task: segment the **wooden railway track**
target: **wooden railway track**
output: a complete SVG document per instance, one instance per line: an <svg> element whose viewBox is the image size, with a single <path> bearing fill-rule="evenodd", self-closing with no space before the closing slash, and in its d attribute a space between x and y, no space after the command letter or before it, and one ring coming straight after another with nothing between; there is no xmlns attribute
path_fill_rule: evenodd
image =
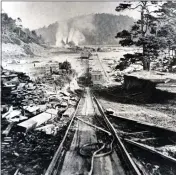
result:
<svg viewBox="0 0 176 175"><path fill-rule="evenodd" d="M79 170L84 174L92 175L93 174L103 174L102 172L94 171L94 164L96 164L95 169L97 168L97 164L96 160L100 157L105 157L115 153L116 153L118 157L117 162L120 161L119 166L123 167L117 167L124 170L122 174L135 175L141 175L146 174L136 163L131 155L127 145L131 145L139 148L156 155L162 157L162 159L166 159L176 165L175 159L161 154L154 150L150 150L149 147L145 147L142 143L139 143L138 138L141 142L143 138L137 137L142 134L146 139L151 140L150 133L156 135L164 131L165 133L165 138L170 137L168 138L174 139L174 132L168 130L164 130L164 128L158 128L152 125L142 124L136 121L132 120L128 120L123 118L112 116L107 116L104 111L101 105L95 96L91 96L91 102L101 115L98 115L99 121L103 121L104 125L100 127L92 123L92 119L96 120L95 117L91 116L86 110L85 114L80 115L79 111L80 111L84 108L91 108L87 103L86 98L82 98L79 102L75 112L71 120L63 139L50 164L45 174L46 175L57 175L59 174L64 175L69 173L72 174L80 174ZM102 146L97 150L90 156L91 158L90 169L91 170L87 171L88 168L84 168L77 170L74 166L76 165L74 161L67 165L66 154L68 153L64 153L64 148L66 140L69 136L68 135L70 129L74 127L72 123L77 123L75 132L72 141L74 144L71 143L70 147L68 151L72 158L75 154L75 162L78 158L79 160L78 149L84 148L87 146L94 145L94 142L86 144L89 139L84 138L85 134L89 135L97 133L93 131L97 130L105 134L113 137L113 141L111 143L111 150L106 153L101 152L104 148L106 144L99 144ZM83 162L88 159L83 156L80 160ZM84 130L86 124L89 128L89 131ZM122 122L118 122L119 125L115 124L115 122L117 119ZM69 171L69 167L71 167L73 171ZM78 160L79 167L82 166ZM66 167L63 171L62 169L64 165ZM159 137L161 139L161 133ZM82 149L82 155L84 152ZM91 140L95 138L90 138ZM81 136L79 135L84 134ZM125 131L128 130L128 132ZM85 133L90 132L91 133Z"/></svg>
<svg viewBox="0 0 176 175"><path fill-rule="evenodd" d="M76 114L79 109L80 106L82 102L82 98L81 98L78 103L77 107L74 114L71 119L67 129L61 143L60 144L55 154L54 155L54 156L48 168L45 173L45 175L50 175L55 173L55 169L57 165L56 165L58 162L59 156L61 156L63 150L64 144L66 140L68 133L74 121Z"/></svg>
<svg viewBox="0 0 176 175"><path fill-rule="evenodd" d="M120 161L119 164L121 166L125 163L125 168L123 167L116 167L118 169L122 169L118 171L122 172L119 174L122 175L123 173L131 175L141 175L140 171L138 169L128 153L125 148L123 144L120 140L120 139L115 132L114 128L113 127L105 115L98 101L95 97L91 97L96 105L101 115L101 120L103 119L106 124L107 125L103 128L99 128L98 126L94 126L91 124L89 124L93 126L90 126L90 127L101 131L108 135L110 132L114 139L111 143L112 145L110 146L112 150L108 151L107 153L103 153L97 154L99 152L103 149L103 147L93 154L92 161L94 164L94 159L98 159L98 157L105 157L112 153L112 152L116 154L118 148L118 152L117 157L120 153L120 156L116 162ZM77 122L79 121L79 125L81 125L80 123L85 123L83 124L87 125L92 122L87 121L88 114L84 115L86 116L81 116L77 112L81 109L79 108L83 108L83 104L81 104L86 102L82 98L79 102L75 112L71 120L63 139L56 152L46 172L45 171L45 175L49 175L64 174L63 171L61 172L62 167L64 163L63 164L63 160L61 160L61 156L64 160L66 154L63 153L65 141L68 136L69 131L72 127L73 126L73 122ZM93 171L93 167L92 165L88 174L94 174ZM76 133L80 131L76 131L75 130L75 135L77 135L80 133ZM82 117L81 121L78 119ZM60 163L61 167L58 165ZM74 149L72 148L70 147L70 149ZM121 159L123 159L122 163ZM85 107L89 108L88 106ZM86 174L86 172L83 173ZM100 174L102 174L101 171ZM59 169L57 168L60 167Z"/></svg>

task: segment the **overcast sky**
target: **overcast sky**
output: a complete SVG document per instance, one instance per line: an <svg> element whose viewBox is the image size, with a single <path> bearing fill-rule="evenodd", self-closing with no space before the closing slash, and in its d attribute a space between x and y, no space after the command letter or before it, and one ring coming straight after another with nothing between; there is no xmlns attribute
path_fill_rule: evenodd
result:
<svg viewBox="0 0 176 175"><path fill-rule="evenodd" d="M18 18L19 16L22 20L22 25L27 28L32 29L36 29L40 27L47 26L52 23L58 21L62 21L71 18L75 16L94 13L109 13L117 15L120 14L116 12L115 9L118 4L117 2L2 2L2 8L8 15L14 19ZM140 14L136 11L126 11L121 14L128 15L134 18L138 18Z"/></svg>

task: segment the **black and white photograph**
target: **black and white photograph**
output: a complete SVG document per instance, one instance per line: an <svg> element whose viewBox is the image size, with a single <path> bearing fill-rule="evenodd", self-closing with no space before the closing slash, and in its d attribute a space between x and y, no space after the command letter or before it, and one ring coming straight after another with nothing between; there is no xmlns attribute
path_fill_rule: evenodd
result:
<svg viewBox="0 0 176 175"><path fill-rule="evenodd" d="M36 1L8 1L2 0L1 5L1 142L1 175L8 175L176 175L176 1L111 1L106 0L94 1L90 0Z"/></svg>

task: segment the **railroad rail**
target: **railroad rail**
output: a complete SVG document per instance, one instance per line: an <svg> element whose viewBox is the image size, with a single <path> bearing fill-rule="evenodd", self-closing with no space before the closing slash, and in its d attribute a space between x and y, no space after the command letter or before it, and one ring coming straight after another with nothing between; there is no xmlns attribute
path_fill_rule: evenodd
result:
<svg viewBox="0 0 176 175"><path fill-rule="evenodd" d="M72 125L75 118L77 112L81 103L82 99L82 97L79 101L74 114L72 117L67 129L61 143L60 144L55 154L54 155L54 156L48 168L45 173L45 175L50 175L54 173L54 169L58 160L60 155L61 155L65 141L67 137L69 131Z"/></svg>
<svg viewBox="0 0 176 175"><path fill-rule="evenodd" d="M84 108L88 108L85 98L80 99L77 106L74 114L72 117L68 127L62 141L57 150L45 174L46 175L54 175L59 174L58 172L62 165L62 160L66 154L64 152L64 148L66 140L69 134L69 132L72 128L73 124L78 122L88 126L92 128L92 130L100 131L110 139L109 145L109 149L110 150L106 151L107 143L91 143L83 144L78 146L80 155L84 157L91 158L91 164L89 172L88 170L88 175L92 175L93 174L94 165L96 158L110 155L114 150L119 157L121 162L125 165L125 169L128 174L133 175L142 175L146 174L144 170L137 164L129 149L129 145L137 148L146 153L155 155L163 160L166 160L172 164L172 166L176 164L176 159L173 157L165 155L160 152L156 149L152 149L151 146L156 147L156 142L152 142L157 140L157 144L160 145L160 140L163 145L174 144L176 143L176 136L175 132L169 130L164 128L158 127L137 121L115 116L113 115L109 115L105 114L104 110L98 100L95 96L91 95L92 106L97 109L100 114L97 121L103 121L104 125L99 126L90 122L89 119L89 115L85 113L85 115L79 115L78 111L82 109L84 104ZM94 151L88 154L85 150L92 146L94 147ZM77 127L75 133L76 135L79 129ZM144 143L147 141L145 145ZM146 145L147 143L150 145ZM160 161L160 159L157 160Z"/></svg>
<svg viewBox="0 0 176 175"><path fill-rule="evenodd" d="M140 171L139 170L133 161L126 149L124 145L121 141L121 140L118 135L115 129L109 120L106 116L102 107L95 96L93 98L98 107L99 110L102 116L103 117L106 124L109 129L114 136L116 141L117 141L117 145L118 144L122 155L124 160L125 160L126 164L127 164L128 168L132 170L132 174L141 175Z"/></svg>
<svg viewBox="0 0 176 175"><path fill-rule="evenodd" d="M92 175L93 171L94 159L98 157L102 157L111 154L114 149L118 156L119 156L120 153L120 160L122 159L123 165L125 162L125 170L128 169L128 173L130 173L130 175L141 175L141 173L138 168L133 161L126 149L120 138L117 134L114 127L113 126L106 116L103 110L103 109L97 99L93 96L94 97L91 97L96 105L101 115L101 120L103 119L106 124L107 125L103 128L99 127L88 122L78 117L80 116L77 113L80 107L82 107L81 102L82 104L83 98L80 100L78 104L74 114L72 117L68 127L62 141L57 150L48 168L45 173L45 175L49 175L58 174L58 164L61 164L62 161L60 160L64 155L63 151L65 142L67 137L68 137L69 129L70 131L71 127L76 120L76 122L78 121L90 126L90 127L94 128L103 132L111 137L110 150L104 153L100 152L106 147L106 143L98 144L100 145L97 150L94 151L92 155L91 162L91 167L89 172L87 174ZM89 145L84 145L82 148L85 146L88 146L92 144L87 144Z"/></svg>
<svg viewBox="0 0 176 175"><path fill-rule="evenodd" d="M166 162L164 163L171 167L171 169L176 166L176 157L171 155L163 154L162 149L163 148L169 146L175 146L176 144L176 132L173 131L166 128L161 127L157 126L156 125L138 121L133 119L129 119L115 115L111 114L108 117L112 124L115 128L116 134L117 132L122 141L126 146L128 144L127 148L128 147L135 147L142 152L146 154L151 155L151 160L153 156L157 160L158 164L161 161ZM128 152L130 152L129 150L128 148Z"/></svg>
<svg viewBox="0 0 176 175"><path fill-rule="evenodd" d="M106 78L109 83L110 79L109 76L104 68L102 63L97 53L97 58L99 62L99 64L100 64Z"/></svg>

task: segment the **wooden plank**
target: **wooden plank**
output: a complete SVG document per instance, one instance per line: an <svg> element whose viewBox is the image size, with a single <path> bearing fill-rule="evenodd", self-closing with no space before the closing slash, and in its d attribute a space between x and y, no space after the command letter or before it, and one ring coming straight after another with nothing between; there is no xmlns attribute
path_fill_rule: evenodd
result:
<svg viewBox="0 0 176 175"><path fill-rule="evenodd" d="M143 139L137 138L135 138L131 140L136 141L144 142L152 140L158 140L158 138L147 138Z"/></svg>
<svg viewBox="0 0 176 175"><path fill-rule="evenodd" d="M52 112L53 113L50 113L44 112L33 117L25 121L18 124L18 126L28 129L36 127L44 123L49 120L49 119L54 118L56 117L55 113L56 113L54 110L54 114L52 110L49 111L48 109L48 112Z"/></svg>
<svg viewBox="0 0 176 175"><path fill-rule="evenodd" d="M23 106L23 109L31 113L33 113L37 111L38 109L39 111L39 106Z"/></svg>
<svg viewBox="0 0 176 175"><path fill-rule="evenodd" d="M24 129L26 132L35 128L37 124L37 122L31 119L27 120L23 122L18 124L17 126L24 128Z"/></svg>
<svg viewBox="0 0 176 175"><path fill-rule="evenodd" d="M30 119L23 122L17 125L21 126L25 126L23 127L30 125L30 124L35 122L38 124L35 126L38 126L47 121L50 119L51 119L51 114L45 113L46 112L42 113L34 117L30 118Z"/></svg>
<svg viewBox="0 0 176 175"><path fill-rule="evenodd" d="M14 124L14 122L11 122L3 132L2 134L6 136L7 137L10 132L10 131L12 128Z"/></svg>
<svg viewBox="0 0 176 175"><path fill-rule="evenodd" d="M14 175L18 175L19 171L19 167L15 172Z"/></svg>
<svg viewBox="0 0 176 175"><path fill-rule="evenodd" d="M54 109L47 109L45 112L49 114L57 116L58 110Z"/></svg>
<svg viewBox="0 0 176 175"><path fill-rule="evenodd" d="M130 135L134 135L138 134L149 133L149 131L140 131L136 132L128 133Z"/></svg>

